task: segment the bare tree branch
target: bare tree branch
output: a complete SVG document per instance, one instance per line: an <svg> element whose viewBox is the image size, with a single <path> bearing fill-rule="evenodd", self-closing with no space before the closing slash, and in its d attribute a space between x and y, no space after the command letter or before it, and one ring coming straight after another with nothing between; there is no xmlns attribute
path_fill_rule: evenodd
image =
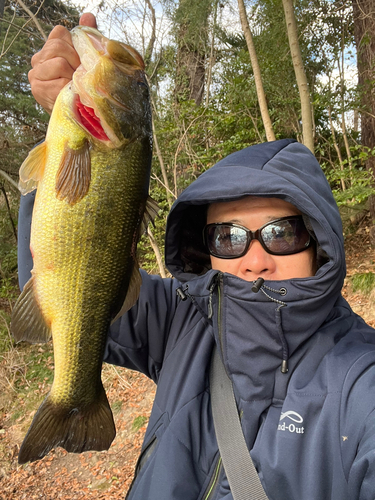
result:
<svg viewBox="0 0 375 500"><path fill-rule="evenodd" d="M25 26L31 22L32 20L30 19L21 27L14 23L8 20L1 16L0 17L0 21L4 22L10 26L13 27L17 28L18 30L27 34L30 36L32 35L36 38L40 40L44 40L36 34L31 31L24 29L24 25Z"/></svg>
<svg viewBox="0 0 375 500"><path fill-rule="evenodd" d="M160 274L162 278L166 278L166 275L162 257L161 256L160 250L157 244L156 240L151 231L150 227L148 227L147 230L147 234L149 238L149 240L155 254L156 259L158 264Z"/></svg>
<svg viewBox="0 0 375 500"><path fill-rule="evenodd" d="M41 34L45 42L46 40L47 42L47 36L44 31L35 15L31 12L29 8L26 6L22 0L17 0L17 1L23 10L30 16L37 28ZM44 3L44 0L43 0L42 4ZM41 6L38 8L40 9Z"/></svg>
<svg viewBox="0 0 375 500"><path fill-rule="evenodd" d="M3 185L2 187L1 185L0 189L3 194L4 195L8 213L9 218L12 226L13 232L16 241L17 243L17 232L15 224L12 216L9 202L7 194Z"/></svg>
<svg viewBox="0 0 375 500"><path fill-rule="evenodd" d="M0 176L1 176L6 180L18 191L18 186L17 184L7 173L0 169Z"/></svg>

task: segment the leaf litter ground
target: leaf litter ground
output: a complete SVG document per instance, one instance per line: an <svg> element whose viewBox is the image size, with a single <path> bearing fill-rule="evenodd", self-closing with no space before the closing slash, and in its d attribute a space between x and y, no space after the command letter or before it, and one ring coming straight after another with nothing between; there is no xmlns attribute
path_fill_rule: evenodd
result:
<svg viewBox="0 0 375 500"><path fill-rule="evenodd" d="M38 462L21 466L17 465L17 456L20 445L38 404L33 401L34 397L39 400L47 393L50 382L46 376L37 386L30 385L23 394L15 396L20 410L20 416L14 415L14 404L12 415L1 410L5 405L0 404L0 500L31 500L38 499L53 500L62 498L66 500L92 500L107 499L116 500L124 498L132 480L136 462L139 455L155 392L155 385L144 376L130 370L106 365L103 370L103 381L116 421L117 435L110 449L104 452L86 452L78 455L66 453L63 449L54 450ZM355 311L362 316L371 326L375 327L375 290L368 296L359 292L353 293L350 280L355 273L375 272L375 251L370 248L367 228L359 228L358 233L346 238L346 249L348 273L342 293ZM52 370L52 352L46 363ZM4 390L3 397L10 393ZM26 411L31 405L32 410Z"/></svg>

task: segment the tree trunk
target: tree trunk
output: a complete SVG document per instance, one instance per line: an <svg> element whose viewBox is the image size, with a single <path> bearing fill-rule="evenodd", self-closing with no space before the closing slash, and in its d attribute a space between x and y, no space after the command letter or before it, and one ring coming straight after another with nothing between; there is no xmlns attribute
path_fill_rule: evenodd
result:
<svg viewBox="0 0 375 500"><path fill-rule="evenodd" d="M312 117L309 88L305 72L298 40L297 26L293 6L293 0L283 0L283 4L286 22L290 49L300 97L303 135L303 142L314 154L314 142Z"/></svg>
<svg viewBox="0 0 375 500"><path fill-rule="evenodd" d="M2 19L4 16L4 10L5 0L0 0L0 18ZM1 26L2 24L0 19L0 21L0 34L1 32Z"/></svg>
<svg viewBox="0 0 375 500"><path fill-rule="evenodd" d="M205 68L207 37L207 24L211 9L211 2L208 0L180 0L176 14L177 42L176 69L175 96L175 100L177 104L187 100L194 100L197 106L201 105L204 95L205 73Z"/></svg>
<svg viewBox="0 0 375 500"><path fill-rule="evenodd" d="M374 87L375 73L375 0L353 0L354 33L357 50L358 81L360 89L361 112L361 137L362 145L372 150L375 146L375 87ZM370 231L371 241L375 242L375 195L369 197L369 207L373 225ZM369 155L366 164L367 169L372 175L374 188L375 186L375 156Z"/></svg>
<svg viewBox="0 0 375 500"><path fill-rule="evenodd" d="M198 107L202 102L204 93L205 71L205 54L197 48L192 47L190 44L184 41L184 35L186 32L186 27L182 26L180 29L179 34L180 43L178 48L176 64L177 71L176 78L175 96L177 103L193 99Z"/></svg>
<svg viewBox="0 0 375 500"><path fill-rule="evenodd" d="M198 107L201 104L204 96L204 88L206 68L205 65L206 61L208 20L212 9L212 0L180 0L175 16L175 25L177 44L176 67L175 100L177 104L187 100L193 100Z"/></svg>
<svg viewBox="0 0 375 500"><path fill-rule="evenodd" d="M155 10L150 1L151 0L146 0L146 3L151 13L152 23L151 30L152 28L151 34L148 45L145 52L144 60L146 67L150 64L153 53L156 37L156 19Z"/></svg>
<svg viewBox="0 0 375 500"><path fill-rule="evenodd" d="M276 140L268 110L267 102L262 82L260 69L253 39L249 25L243 0L238 0L239 11L242 28L244 33L248 49L253 70L258 100L261 114L266 134L267 141L272 141Z"/></svg>

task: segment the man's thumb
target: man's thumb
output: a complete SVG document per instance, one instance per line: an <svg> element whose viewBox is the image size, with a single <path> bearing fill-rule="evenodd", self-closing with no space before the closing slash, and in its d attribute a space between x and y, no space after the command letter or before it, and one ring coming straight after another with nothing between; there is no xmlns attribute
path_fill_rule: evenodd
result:
<svg viewBox="0 0 375 500"><path fill-rule="evenodd" d="M79 25L93 27L93 28L97 28L97 25L95 16L91 13L85 13L80 17L79 24Z"/></svg>

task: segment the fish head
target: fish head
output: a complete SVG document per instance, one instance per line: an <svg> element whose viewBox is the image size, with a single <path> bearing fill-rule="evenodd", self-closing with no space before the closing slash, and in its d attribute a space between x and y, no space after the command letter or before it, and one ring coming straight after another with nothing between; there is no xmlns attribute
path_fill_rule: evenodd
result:
<svg viewBox="0 0 375 500"><path fill-rule="evenodd" d="M152 137L151 116L151 110L148 84L144 70L145 66L141 55L133 48L123 43L109 39L92 27L78 26L71 31L74 47L80 58L81 64L74 73L72 88L75 95L73 102L75 120L97 141L103 143L106 147L119 148L139 138Z"/></svg>

